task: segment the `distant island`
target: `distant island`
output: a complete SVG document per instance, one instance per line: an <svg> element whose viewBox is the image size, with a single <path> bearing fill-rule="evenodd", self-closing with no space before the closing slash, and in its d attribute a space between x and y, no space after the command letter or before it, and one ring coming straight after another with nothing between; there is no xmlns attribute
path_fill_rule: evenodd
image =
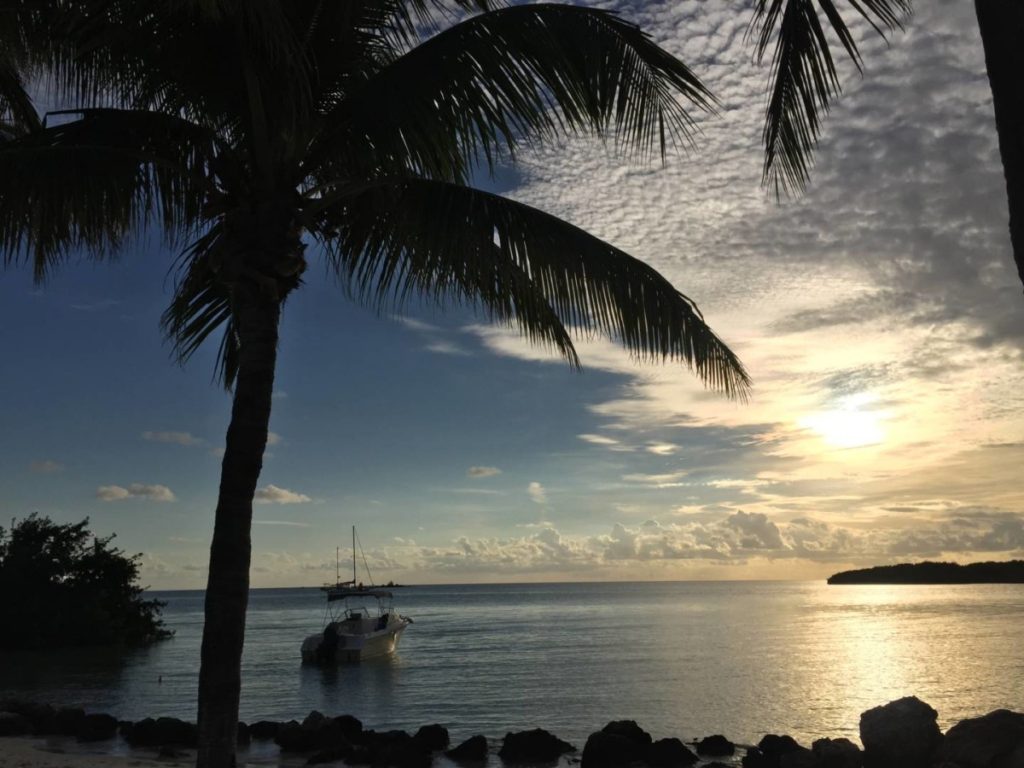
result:
<svg viewBox="0 0 1024 768"><path fill-rule="evenodd" d="M1024 583L1024 559L999 562L982 562L963 565L950 562L929 562L896 564L836 573L828 578L827 584L949 584L990 583Z"/></svg>

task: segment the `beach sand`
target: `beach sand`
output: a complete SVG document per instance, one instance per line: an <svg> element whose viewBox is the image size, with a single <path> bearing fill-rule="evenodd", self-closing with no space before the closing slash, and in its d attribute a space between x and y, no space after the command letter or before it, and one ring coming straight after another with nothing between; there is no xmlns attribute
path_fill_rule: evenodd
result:
<svg viewBox="0 0 1024 768"><path fill-rule="evenodd" d="M184 752L180 758L163 758L134 754L106 754L99 751L93 752L71 740L66 742L30 737L6 737L0 740L0 768L190 768L195 762L194 753Z"/></svg>

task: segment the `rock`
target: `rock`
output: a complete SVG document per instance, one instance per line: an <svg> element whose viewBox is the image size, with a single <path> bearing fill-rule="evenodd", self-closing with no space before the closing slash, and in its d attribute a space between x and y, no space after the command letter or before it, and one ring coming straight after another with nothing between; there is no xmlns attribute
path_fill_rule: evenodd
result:
<svg viewBox="0 0 1024 768"><path fill-rule="evenodd" d="M356 719L350 716L342 716L321 721L315 726L311 724L308 729L304 724L303 728L312 731L316 747L323 750L328 750L336 747L343 748L347 745L353 745L362 740L364 736L361 723Z"/></svg>
<svg viewBox="0 0 1024 768"><path fill-rule="evenodd" d="M281 724L275 721L268 721L262 720L252 723L249 727L250 738L258 740L273 740L276 735Z"/></svg>
<svg viewBox="0 0 1024 768"><path fill-rule="evenodd" d="M317 735L313 729L308 729L296 721L294 720L279 724L274 740L282 752L311 752L318 747Z"/></svg>
<svg viewBox="0 0 1024 768"><path fill-rule="evenodd" d="M636 762L646 762L653 738L633 720L610 721L600 732L592 734L588 739L582 754L582 764L588 768L614 768Z"/></svg>
<svg viewBox="0 0 1024 768"><path fill-rule="evenodd" d="M126 741L132 746L150 747L175 746L188 748L196 746L198 739L198 732L195 724L184 721L177 718L162 717L157 719L147 718L133 724L122 733Z"/></svg>
<svg viewBox="0 0 1024 768"><path fill-rule="evenodd" d="M301 724L294 720L286 723L274 724L257 723L252 727L262 734L274 733L273 738L283 752L303 752L345 750L362 741L364 736L371 735L383 738L385 734L363 733L361 722L350 716L329 718L316 711L312 711ZM402 733L407 739L409 734Z"/></svg>
<svg viewBox="0 0 1024 768"><path fill-rule="evenodd" d="M702 738L696 745L696 750L699 755L712 757L727 756L733 755L735 751L735 745L723 736L718 734Z"/></svg>
<svg viewBox="0 0 1024 768"><path fill-rule="evenodd" d="M482 735L476 735L467 739L454 748L446 752L444 756L457 763L464 764L468 763L485 762L488 756L488 744L486 738Z"/></svg>
<svg viewBox="0 0 1024 768"><path fill-rule="evenodd" d="M374 756L372 750L365 746L357 745L353 747L351 755L344 760L349 765L371 765L374 760Z"/></svg>
<svg viewBox="0 0 1024 768"><path fill-rule="evenodd" d="M85 716L84 710L80 708L64 707L56 710L53 721L53 732L62 735L75 736L81 723Z"/></svg>
<svg viewBox="0 0 1024 768"><path fill-rule="evenodd" d="M647 747L620 734L603 731L593 733L589 736L582 752L582 768L618 768L643 761L646 756Z"/></svg>
<svg viewBox="0 0 1024 768"><path fill-rule="evenodd" d="M354 747L350 744L346 743L345 745L339 745L326 749L318 751L308 758L305 765L313 765L347 760L353 755Z"/></svg>
<svg viewBox="0 0 1024 768"><path fill-rule="evenodd" d="M781 758L785 754L803 749L803 747L794 739L787 735L766 734L759 742L757 746L761 753L769 762L772 766L778 766Z"/></svg>
<svg viewBox="0 0 1024 768"><path fill-rule="evenodd" d="M864 763L871 768L926 768L941 741L941 733L936 722L937 712L931 707L915 697L906 697L863 712L860 718L860 734L864 749Z"/></svg>
<svg viewBox="0 0 1024 768"><path fill-rule="evenodd" d="M941 757L964 768L1004 768L1014 751L1024 752L1024 714L1003 709L994 711L980 717L964 720L950 728L946 734L940 753ZM1024 766L1019 760L1018 765Z"/></svg>
<svg viewBox="0 0 1024 768"><path fill-rule="evenodd" d="M779 757L778 768L820 768L817 756L809 749L799 746L797 748L786 752Z"/></svg>
<svg viewBox="0 0 1024 768"><path fill-rule="evenodd" d="M301 723L302 727L308 730L315 730L328 722L328 718L318 711L312 710Z"/></svg>
<svg viewBox="0 0 1024 768"><path fill-rule="evenodd" d="M341 715L333 719L332 723L334 728L343 735L346 739L354 744L360 743L363 739L363 725L360 720L353 716L349 715Z"/></svg>
<svg viewBox="0 0 1024 768"><path fill-rule="evenodd" d="M16 713L25 717L31 722L32 733L36 735L46 735L54 732L54 727L55 710L51 705L16 699L11 699L0 702L0 712Z"/></svg>
<svg viewBox="0 0 1024 768"><path fill-rule="evenodd" d="M563 754L574 751L575 747L543 729L537 729L527 731L506 733L499 755L505 762L551 762L556 760Z"/></svg>
<svg viewBox="0 0 1024 768"><path fill-rule="evenodd" d="M0 737L15 736L22 736L31 734L33 729L31 720L27 717L15 712L4 711L0 713Z"/></svg>
<svg viewBox="0 0 1024 768"><path fill-rule="evenodd" d="M421 726L413 737L415 740L431 751L438 751L446 749L450 742L449 734L446 728L438 724Z"/></svg>
<svg viewBox="0 0 1024 768"><path fill-rule="evenodd" d="M777 758L770 758L764 755L758 747L748 747L741 761L742 768L777 768Z"/></svg>
<svg viewBox="0 0 1024 768"><path fill-rule="evenodd" d="M370 744L378 746L388 744L405 743L412 740L413 737L406 731L397 729L381 732L369 731L364 732L364 740Z"/></svg>
<svg viewBox="0 0 1024 768"><path fill-rule="evenodd" d="M649 747L652 743L652 737L645 731L633 720L610 721L602 730L603 733L613 734L627 739L641 747Z"/></svg>
<svg viewBox="0 0 1024 768"><path fill-rule="evenodd" d="M432 762L431 750L422 742L417 740L405 731L399 730L393 730L381 733L365 732L372 759L374 765L389 766L395 768L429 768Z"/></svg>
<svg viewBox="0 0 1024 768"><path fill-rule="evenodd" d="M697 762L699 758L677 738L665 738L653 742L647 751L647 763L655 768L684 768Z"/></svg>
<svg viewBox="0 0 1024 768"><path fill-rule="evenodd" d="M118 726L118 720L112 716L107 714L90 714L84 716L80 722L76 735L77 740L81 742L90 742L106 740L116 737Z"/></svg>
<svg viewBox="0 0 1024 768"><path fill-rule="evenodd" d="M863 754L859 747L849 740L844 738L830 739L824 738L813 741L812 750L817 757L822 768L861 768L863 761Z"/></svg>
<svg viewBox="0 0 1024 768"><path fill-rule="evenodd" d="M783 764L782 760L784 756L808 751L791 737L786 735L767 734L761 739L756 747L748 747L741 763L744 768L780 768Z"/></svg>

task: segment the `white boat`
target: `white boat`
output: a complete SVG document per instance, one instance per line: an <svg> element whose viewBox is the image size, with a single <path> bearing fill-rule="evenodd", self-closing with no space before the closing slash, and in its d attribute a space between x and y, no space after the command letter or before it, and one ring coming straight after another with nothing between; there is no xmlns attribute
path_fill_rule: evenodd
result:
<svg viewBox="0 0 1024 768"><path fill-rule="evenodd" d="M413 620L399 614L392 606L393 594L388 590L372 586L367 587L356 580L355 531L353 526L353 580L340 581L320 587L326 593L327 605L324 630L307 637L301 645L302 662L328 665L343 662L358 662L366 659L391 655L398 646L402 633Z"/></svg>

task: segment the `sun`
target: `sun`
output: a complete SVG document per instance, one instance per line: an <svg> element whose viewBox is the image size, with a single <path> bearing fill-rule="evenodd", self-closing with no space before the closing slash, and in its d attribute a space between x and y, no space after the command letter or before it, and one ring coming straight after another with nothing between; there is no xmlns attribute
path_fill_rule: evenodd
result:
<svg viewBox="0 0 1024 768"><path fill-rule="evenodd" d="M861 393L840 399L835 408L814 413L800 420L799 426L813 430L819 434L826 444L839 448L855 448L878 444L884 441L886 434L883 424L888 414L871 406L878 400L877 396L867 393Z"/></svg>

